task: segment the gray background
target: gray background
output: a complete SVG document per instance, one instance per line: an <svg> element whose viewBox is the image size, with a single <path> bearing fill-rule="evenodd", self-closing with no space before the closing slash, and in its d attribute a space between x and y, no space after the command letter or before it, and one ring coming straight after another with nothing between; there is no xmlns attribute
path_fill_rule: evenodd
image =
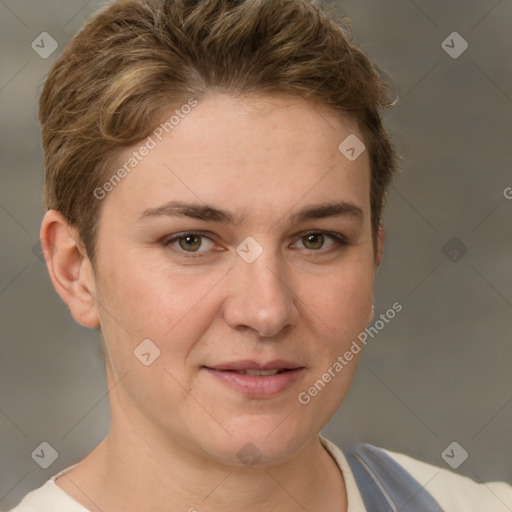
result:
<svg viewBox="0 0 512 512"><path fill-rule="evenodd" d="M352 388L342 407L323 433L344 448L362 440L447 467L440 453L455 440L469 453L469 457L456 471L477 480L512 479L512 371L511 327L512 299L512 201L504 196L512 183L512 0L349 0L341 2L343 11L352 19L355 42L395 78L399 104L384 119L403 157L402 172L391 191L386 212L387 245L376 288L376 318L398 300L404 308L366 347ZM0 369L0 509L8 509L59 470L79 461L106 435L108 428L108 399L97 333L76 324L54 291L36 247L42 214L42 163L36 101L45 73L84 19L100 5L96 0L0 0L1 67L0 82L1 119L0 258L0 323L2 327ZM39 468L30 454L44 440L57 450L59 457L47 470ZM48 59L42 59L30 46L43 30L51 34L60 46ZM469 48L455 60L443 50L441 43L455 30L469 43Z"/></svg>

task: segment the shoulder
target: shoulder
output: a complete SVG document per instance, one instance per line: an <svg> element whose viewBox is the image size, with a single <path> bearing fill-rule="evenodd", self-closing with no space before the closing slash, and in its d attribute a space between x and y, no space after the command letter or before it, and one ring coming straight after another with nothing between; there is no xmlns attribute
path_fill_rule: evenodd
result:
<svg viewBox="0 0 512 512"><path fill-rule="evenodd" d="M406 510L432 510L436 502L440 510L475 512L485 511L508 512L512 511L512 485L502 482L479 483L471 479L448 470L413 458L404 454L383 449L367 444L361 444L347 457L355 474L365 474L380 490L396 500Z"/></svg>
<svg viewBox="0 0 512 512"><path fill-rule="evenodd" d="M55 483L55 479L73 467L72 466L65 469L53 476L42 486L28 493L16 507L8 512L85 512L89 511L77 502L67 494Z"/></svg>
<svg viewBox="0 0 512 512"><path fill-rule="evenodd" d="M417 481L436 498L439 503L444 509L451 510L508 512L512 511L512 484L503 482L477 482L468 477L456 473L444 468L420 461L404 454L386 450L382 450L408 472Z"/></svg>

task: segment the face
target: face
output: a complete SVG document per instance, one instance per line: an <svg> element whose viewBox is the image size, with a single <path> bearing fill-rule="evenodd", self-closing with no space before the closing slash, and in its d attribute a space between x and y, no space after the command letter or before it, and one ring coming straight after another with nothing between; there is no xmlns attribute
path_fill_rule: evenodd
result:
<svg viewBox="0 0 512 512"><path fill-rule="evenodd" d="M117 383L111 398L111 414L120 416L164 442L228 464L241 464L238 454L250 441L266 463L285 460L316 436L338 408L347 391L356 366L358 354L338 372L332 368L371 319L375 264L370 215L369 160L366 152L351 162L337 148L349 134L358 134L354 125L326 108L283 97L237 100L221 94L203 99L170 133L152 137L156 144L134 169L103 198L98 236L95 287L99 315L106 344L109 387ZM311 394L308 390L330 369L331 378ZM120 167L140 147L140 143L119 158Z"/></svg>

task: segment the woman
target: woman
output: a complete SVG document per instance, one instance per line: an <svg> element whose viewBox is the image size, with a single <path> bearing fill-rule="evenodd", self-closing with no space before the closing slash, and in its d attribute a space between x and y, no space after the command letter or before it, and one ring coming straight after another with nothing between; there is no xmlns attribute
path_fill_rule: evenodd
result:
<svg viewBox="0 0 512 512"><path fill-rule="evenodd" d="M75 37L51 70L39 103L45 155L45 215L40 233L52 282L78 323L102 330L112 423L107 437L84 460L59 473L23 500L16 512L50 509L57 511L248 511L497 510L503 505L470 480L396 454L365 445L349 456L318 434L345 398L361 351L361 334L373 317L373 286L383 249L382 204L396 166L393 147L381 123L380 109L388 104L384 80L365 56L345 39L342 25L306 0L117 1L96 14Z"/></svg>

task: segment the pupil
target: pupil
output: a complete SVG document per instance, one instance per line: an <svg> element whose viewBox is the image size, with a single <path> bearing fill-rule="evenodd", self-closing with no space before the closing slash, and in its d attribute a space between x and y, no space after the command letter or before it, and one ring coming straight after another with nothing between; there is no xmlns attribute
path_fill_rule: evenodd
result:
<svg viewBox="0 0 512 512"><path fill-rule="evenodd" d="M316 249L320 248L323 244L324 237L320 234L311 234L306 236L307 244L309 244L311 248Z"/></svg>
<svg viewBox="0 0 512 512"><path fill-rule="evenodd" d="M201 243L200 237L197 235L186 235L188 236L181 237L179 240L180 246L185 250L196 250L200 247Z"/></svg>

